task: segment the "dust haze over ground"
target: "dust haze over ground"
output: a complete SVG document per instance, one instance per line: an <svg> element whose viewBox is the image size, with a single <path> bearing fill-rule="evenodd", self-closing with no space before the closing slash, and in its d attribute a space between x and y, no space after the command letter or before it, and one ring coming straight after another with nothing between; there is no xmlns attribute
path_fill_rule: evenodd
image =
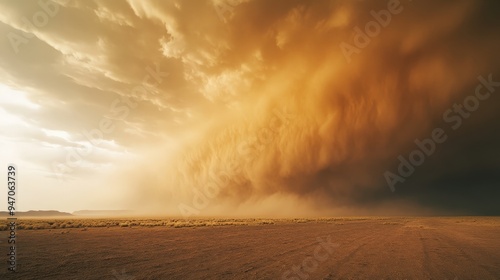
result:
<svg viewBox="0 0 500 280"><path fill-rule="evenodd" d="M25 204L35 209L56 209L69 212L80 209L131 209L166 215L250 215L254 215L395 214L498 214L499 152L498 82L500 75L498 2L494 1L381 1L263 1L212 0L180 1L53 1L50 10L35 1L1 1L0 31L6 34L0 44L2 84L0 88L4 136L5 157L27 169ZM414 141L430 139L438 127L444 142L436 145L408 177L399 172L400 158L410 161L411 152L418 148ZM49 198L62 194L66 199L55 202Z"/></svg>
<svg viewBox="0 0 500 280"><path fill-rule="evenodd" d="M366 24L375 20L370 11L388 10L389 1L279 1L272 4L265 1L248 1L235 6L225 30L213 31L219 36L223 36L227 49L208 52L220 59L205 71L220 73L215 80L208 79L204 93L216 103L225 104L227 108L201 127L198 132L185 134L182 143L166 155L162 154L146 160L159 165L154 167L155 181L138 179L150 189L150 195L143 194L162 212L187 215L293 215L440 214L499 214L500 209L494 199L498 194L498 139L498 90L494 89L488 101L481 101L479 108L466 118L461 116L460 128L456 129L458 112L444 115L455 103L462 104L467 96L474 95L480 77L500 81L499 55L495 51L500 45L497 34L500 25L492 10L498 10L498 5L492 1L400 2L397 13L391 15L391 21L359 51L345 55L340 46L345 43L355 47L356 26L364 30ZM408 155L417 148L415 140L432 139L432 131L441 127L446 137L446 143L436 145L435 152L391 193L384 174L388 171L397 174L400 155L408 160Z"/></svg>

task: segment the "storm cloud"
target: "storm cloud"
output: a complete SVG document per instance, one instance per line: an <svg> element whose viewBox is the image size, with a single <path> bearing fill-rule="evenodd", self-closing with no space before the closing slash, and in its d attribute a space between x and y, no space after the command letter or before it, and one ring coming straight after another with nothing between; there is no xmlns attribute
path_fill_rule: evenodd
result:
<svg viewBox="0 0 500 280"><path fill-rule="evenodd" d="M5 35L0 47L3 84L26 97L15 105L2 101L2 114L13 121L1 123L3 145L18 151L10 157L39 172L29 172L32 183L43 177L43 184L54 184L52 192L78 185L74 200L83 205L100 189L104 194L102 201L119 201L117 205L175 215L322 215L409 214L498 214L500 210L493 198L498 195L499 143L498 88L467 117L453 111L446 119L443 114L475 93L481 77L500 81L499 5L494 1L262 1L40 1L1 1L0 31ZM384 174L388 171L398 176L399 156L408 159L411 152L418 148L414 141L431 138L435 128L441 128L447 136L412 174L395 185L392 193ZM88 135L99 128L103 119L110 120L113 128L98 135L99 143L94 145ZM46 24L36 24L40 10L48 15ZM80 161L68 165L68 154L74 152ZM456 115L461 117L462 124L455 130ZM94 191L85 195L86 184ZM83 156L84 147L91 151Z"/></svg>

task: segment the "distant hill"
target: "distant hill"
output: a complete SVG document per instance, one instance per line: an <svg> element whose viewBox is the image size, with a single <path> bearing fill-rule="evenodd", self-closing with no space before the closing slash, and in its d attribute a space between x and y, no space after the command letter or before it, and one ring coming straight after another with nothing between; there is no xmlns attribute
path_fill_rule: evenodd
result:
<svg viewBox="0 0 500 280"><path fill-rule="evenodd" d="M133 211L125 210L83 210L75 211L72 213L63 212L55 210L32 210L28 211L15 211L15 217L71 217L80 216L103 217L108 217L131 216L135 215ZM7 211L0 211L0 217L11 217Z"/></svg>
<svg viewBox="0 0 500 280"><path fill-rule="evenodd" d="M32 210L28 211L16 211L15 213L15 217L60 217L73 216L72 214L64 212L62 212L54 210ZM0 216L3 217L11 217L7 211L0 211Z"/></svg>
<svg viewBox="0 0 500 280"><path fill-rule="evenodd" d="M107 217L126 216L130 216L134 214L132 211L126 210L78 210L80 211L75 211L74 210L73 215L78 216L102 216Z"/></svg>

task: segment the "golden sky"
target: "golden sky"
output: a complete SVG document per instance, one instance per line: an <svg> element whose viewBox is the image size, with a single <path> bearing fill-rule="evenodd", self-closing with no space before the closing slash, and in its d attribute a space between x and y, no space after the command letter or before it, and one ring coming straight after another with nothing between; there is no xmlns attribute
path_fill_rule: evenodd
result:
<svg viewBox="0 0 500 280"><path fill-rule="evenodd" d="M409 1L196 0L58 1L2 0L0 4L0 120L1 167L14 162L19 168L19 204L21 210L50 209L69 211L84 209L138 209L168 215L282 215L383 213L395 208L401 213L426 213L433 208L414 198L394 195L390 191L382 174L396 165L398 156L413 150L415 138L426 138L442 119L443 112L473 92L480 75L500 81L498 22L493 1ZM469 125L481 126L489 120L498 99L484 103ZM370 22L374 23L372 31L364 29ZM458 167L445 172L457 173L462 170ZM356 28L365 33L363 41Z"/></svg>

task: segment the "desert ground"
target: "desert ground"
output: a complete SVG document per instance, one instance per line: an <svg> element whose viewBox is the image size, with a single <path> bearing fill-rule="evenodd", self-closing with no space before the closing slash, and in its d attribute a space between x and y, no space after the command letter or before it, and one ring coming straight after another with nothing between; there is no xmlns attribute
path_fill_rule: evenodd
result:
<svg viewBox="0 0 500 280"><path fill-rule="evenodd" d="M119 280L148 279L419 279L500 279L500 217L428 217L422 218L380 217L362 218L285 219L266 220L206 219L191 220L161 219L82 219L78 220L50 219L18 220L20 228L17 232L17 273L7 271L7 231L5 227L1 230L0 249L5 260L1 262L0 279L115 279Z"/></svg>

